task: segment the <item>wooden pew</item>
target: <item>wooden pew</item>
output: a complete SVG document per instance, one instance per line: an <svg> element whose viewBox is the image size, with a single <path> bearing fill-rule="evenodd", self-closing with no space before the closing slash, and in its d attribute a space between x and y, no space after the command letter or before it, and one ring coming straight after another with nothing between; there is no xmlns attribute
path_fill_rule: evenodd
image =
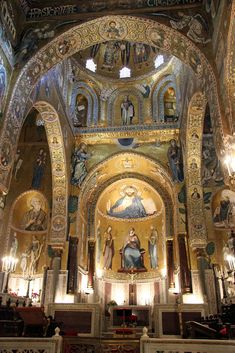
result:
<svg viewBox="0 0 235 353"><path fill-rule="evenodd" d="M6 306L0 306L0 336L3 337L18 337L22 335L23 327L23 322L22 320L12 307Z"/></svg>
<svg viewBox="0 0 235 353"><path fill-rule="evenodd" d="M44 334L45 330L47 326L47 320L44 313L42 309L38 307L18 307L15 309L24 323L23 336L30 337L42 337Z"/></svg>
<svg viewBox="0 0 235 353"><path fill-rule="evenodd" d="M185 323L186 327L186 332L187 338L193 338L191 339L198 338L203 338L214 339L218 338L219 333L215 330L195 321L189 321Z"/></svg>

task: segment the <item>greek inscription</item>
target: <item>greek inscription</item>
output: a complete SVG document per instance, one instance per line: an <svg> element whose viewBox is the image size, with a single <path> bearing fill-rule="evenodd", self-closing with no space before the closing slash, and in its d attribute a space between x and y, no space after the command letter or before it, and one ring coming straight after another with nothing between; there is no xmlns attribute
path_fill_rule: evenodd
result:
<svg viewBox="0 0 235 353"><path fill-rule="evenodd" d="M81 13L84 11L84 6L86 6L86 12L100 12L109 10L113 10L114 5L116 9L121 9L125 10L134 9L139 9L159 7L170 7L180 5L200 4L204 0L149 0L135 1L126 3L125 1L121 2L118 0L114 0L111 5L109 1L104 1L101 3L97 1L92 4L87 4L83 6L79 7L78 5L64 5L53 7L52 6L41 8L43 9L37 8L32 8L27 11L27 19L36 19L42 17L47 17L60 16L72 14Z"/></svg>
<svg viewBox="0 0 235 353"><path fill-rule="evenodd" d="M65 15L72 14L78 12L78 9L76 5L63 5L65 6L53 7L46 7L42 9L36 8L32 8L27 14L27 18L32 19L42 17L60 16Z"/></svg>

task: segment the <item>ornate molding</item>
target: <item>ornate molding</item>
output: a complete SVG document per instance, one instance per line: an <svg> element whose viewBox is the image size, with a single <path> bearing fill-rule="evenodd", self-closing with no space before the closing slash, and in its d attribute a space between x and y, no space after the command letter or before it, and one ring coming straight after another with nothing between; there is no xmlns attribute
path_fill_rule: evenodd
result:
<svg viewBox="0 0 235 353"><path fill-rule="evenodd" d="M234 134L235 128L235 122L234 124L235 118L235 49L234 51L235 45L235 35L234 37L235 29L235 3L233 0L232 2L232 7L231 12L229 29L228 36L227 57L226 58L226 71L225 78L226 82L225 83L227 87L228 93L228 101L229 109L227 109L228 117L229 115L230 125Z"/></svg>
<svg viewBox="0 0 235 353"><path fill-rule="evenodd" d="M151 271L143 272L144 273L139 272L135 278L135 282L136 284L140 283L141 284L144 280L144 283L152 283L152 281L157 282L161 282L162 278L162 274L157 270L149 270ZM126 283L126 282L128 278L129 281L130 277L128 273L122 273L113 271L105 270L103 276L103 280L108 283L113 283L114 279L116 283Z"/></svg>
<svg viewBox="0 0 235 353"><path fill-rule="evenodd" d="M206 103L205 96L200 92L194 94L190 102L188 112L187 130L186 151L186 175L187 197L187 209L189 236L189 241L191 247L198 248L205 247L207 243L207 236L204 211L203 190L201 180L201 161L202 141L203 127Z"/></svg>
<svg viewBox="0 0 235 353"><path fill-rule="evenodd" d="M179 133L179 129L171 129L167 126L169 128L164 130L158 129L154 126L142 125L136 125L134 129L126 129L121 127L106 129L102 128L98 129L89 129L91 130L83 133L80 129L80 134L77 138L77 142L83 142L87 144L103 144L109 142L113 143L113 139L124 138L133 138L142 139L140 138L146 139L146 134L148 137L148 141L150 142L152 138L153 143L157 140L162 142L166 142L174 138L178 139Z"/></svg>
<svg viewBox="0 0 235 353"><path fill-rule="evenodd" d="M67 171L65 153L63 141L63 136L58 115L54 108L48 102L39 101L34 104L34 106L40 113L45 123L45 128L50 152L52 171L52 179L53 201L52 206L51 229L49 239L50 244L65 242L67 234L67 192L68 194L67 185L67 179L66 175Z"/></svg>

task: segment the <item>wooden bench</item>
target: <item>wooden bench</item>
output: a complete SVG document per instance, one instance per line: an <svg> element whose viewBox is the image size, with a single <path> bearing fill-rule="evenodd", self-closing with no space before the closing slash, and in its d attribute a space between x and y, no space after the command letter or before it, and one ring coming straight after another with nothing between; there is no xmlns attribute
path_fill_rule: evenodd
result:
<svg viewBox="0 0 235 353"><path fill-rule="evenodd" d="M0 306L0 336L3 337L18 337L22 335L23 327L23 321L12 307L4 306Z"/></svg>
<svg viewBox="0 0 235 353"><path fill-rule="evenodd" d="M23 336L30 337L28 336L35 337L40 337L44 336L44 333L47 326L47 320L45 316L44 312L41 308L37 307L18 307L15 309L24 323Z"/></svg>

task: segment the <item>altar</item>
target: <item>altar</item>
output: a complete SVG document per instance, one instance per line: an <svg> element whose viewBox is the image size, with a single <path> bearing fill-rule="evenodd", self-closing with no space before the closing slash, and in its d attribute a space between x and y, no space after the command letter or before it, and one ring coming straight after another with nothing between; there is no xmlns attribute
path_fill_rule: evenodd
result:
<svg viewBox="0 0 235 353"><path fill-rule="evenodd" d="M111 308L111 325L112 329L125 328L134 328L142 330L143 327L147 327L149 330L152 328L151 311L151 307L146 305L147 306L139 306L131 305L129 306L115 306Z"/></svg>
<svg viewBox="0 0 235 353"><path fill-rule="evenodd" d="M58 304L52 303L48 305L48 314L55 318L56 322L62 323L61 329L65 335L74 335L84 337L98 337L100 334L100 304L66 304L60 303Z"/></svg>

